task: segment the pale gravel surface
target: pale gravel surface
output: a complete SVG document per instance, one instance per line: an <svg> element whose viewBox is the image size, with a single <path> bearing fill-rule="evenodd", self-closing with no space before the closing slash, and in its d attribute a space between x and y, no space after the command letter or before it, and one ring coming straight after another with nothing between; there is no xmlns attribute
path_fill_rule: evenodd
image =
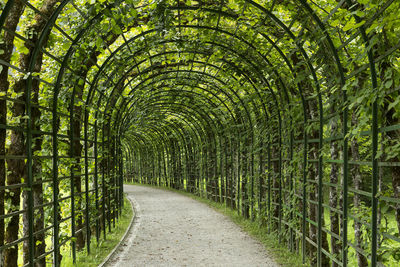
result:
<svg viewBox="0 0 400 267"><path fill-rule="evenodd" d="M229 219L206 205L183 195L169 191L140 186L124 186L129 198L133 200L137 215L135 222L127 237L116 254L110 259L108 266L124 267L137 266L271 266L278 266L267 254L262 244L251 238Z"/></svg>

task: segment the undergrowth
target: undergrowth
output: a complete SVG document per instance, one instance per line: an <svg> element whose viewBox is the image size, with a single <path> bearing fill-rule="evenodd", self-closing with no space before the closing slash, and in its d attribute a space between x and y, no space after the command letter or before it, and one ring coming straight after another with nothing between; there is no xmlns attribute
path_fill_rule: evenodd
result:
<svg viewBox="0 0 400 267"><path fill-rule="evenodd" d="M77 258L76 262L77 263L73 264L71 251L63 251L63 258L61 266L70 267L68 266L85 267L92 267L100 265L122 238L126 230L130 224L133 214L132 206L126 196L124 198L124 206L121 215L115 225L111 232L107 232L105 241L102 235L98 244L95 237L91 243L91 252L88 256L85 249L82 251L76 253Z"/></svg>

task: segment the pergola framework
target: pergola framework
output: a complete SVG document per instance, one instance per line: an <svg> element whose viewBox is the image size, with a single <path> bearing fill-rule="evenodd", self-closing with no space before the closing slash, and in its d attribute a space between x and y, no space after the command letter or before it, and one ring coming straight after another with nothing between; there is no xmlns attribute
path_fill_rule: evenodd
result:
<svg viewBox="0 0 400 267"><path fill-rule="evenodd" d="M392 0L376 3L372 1L275 1L134 1L41 1L9 0L2 8L0 19L1 38L0 49L0 183L0 248L5 266L13 266L19 262L31 266L43 264L48 259L59 267L64 252L70 248L75 261L76 251L85 248L89 254L91 240L104 238L118 219L123 203L123 182L128 181L173 187L225 203L247 218L260 221L260 225L277 234L292 250L302 254L303 260L318 266L346 266L350 263L376 266L378 262L389 264L400 257L400 149L397 143L399 135L399 22L394 18L400 3ZM18 250L23 250L23 256L18 256Z"/></svg>

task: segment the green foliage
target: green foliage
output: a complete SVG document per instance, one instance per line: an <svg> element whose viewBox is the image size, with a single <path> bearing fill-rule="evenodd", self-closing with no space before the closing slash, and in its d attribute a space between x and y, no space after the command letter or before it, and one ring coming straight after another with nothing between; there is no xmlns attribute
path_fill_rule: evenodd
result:
<svg viewBox="0 0 400 267"><path fill-rule="evenodd" d="M130 202L125 196L124 199L124 207L122 210L121 216L117 222L115 227L112 232L107 234L107 240L100 239L99 243L95 240L91 244L91 254L87 255L85 251L77 253L77 260L75 264L73 264L71 253L68 249L63 252L63 261L61 266L68 266L86 267L97 266L102 263L120 241L130 224L133 216L134 216Z"/></svg>
<svg viewBox="0 0 400 267"><path fill-rule="evenodd" d="M282 209L279 214L291 229L301 228L300 214L306 216L307 232L317 220L314 210L321 193L324 209L343 210L348 208L363 220L363 249L369 247L365 242L371 239L371 202L377 201L380 210L390 214L389 225L396 220L393 215L400 210L398 185L400 104L399 90L400 72L398 41L400 37L399 1L379 1L375 0L341 1L328 0L312 1L182 1L162 0L144 1L78 0L66 3L59 14L49 14L43 17L50 27L49 34L37 50L36 63L31 54L38 44L29 42L43 33L31 26L39 21L47 0L22 1L24 7L15 30L3 28L0 37L0 75L8 77L1 81L0 99L7 109L5 123L1 122L0 129L5 129L5 150L13 149L12 131L23 133L22 142L25 147L18 157L26 163L28 134L34 142L41 139L40 148L34 149L32 162L38 162L42 170L32 177L20 177L24 192L32 192L25 184L43 178L43 203L51 203L56 185L60 192L60 216L65 219L72 215L72 203L77 205L77 214L81 216L86 204L86 187L91 190L88 196L90 216L98 215L94 191L95 183L101 195L116 191L119 185L115 178L121 168L154 183L164 180L184 189L192 181L197 184L196 190L213 187L210 183L216 177L232 185L232 197L249 209L266 202L265 188L269 188L273 205ZM397 246L399 227L386 227L380 221L378 232L387 234L378 254L383 263L398 256ZM76 181L83 190L73 203L70 197L72 175L83 178ZM348 207L342 207L345 166L348 171L347 184L350 193ZM52 207L44 206L45 226L50 228L55 219ZM70 220L60 225L61 241L71 235ZM350 204L358 193L363 200L362 210L353 210ZM31 117L37 111L37 129L26 129ZM379 186L379 197L372 195L372 175ZM12 209L11 193L4 201L5 214ZM5 182L13 166L5 162L6 175L0 179ZM12 49L6 49L4 43L11 35ZM286 228L281 234L287 242L291 237ZM30 66L42 64L41 70L31 71ZM107 196L108 205L116 204L114 197ZM25 93L35 85L38 89L29 96ZM13 115L19 106L24 110L22 115ZM371 151L374 143L378 143L377 153ZM122 152L126 160L119 166ZM336 197L329 197L331 190L336 191ZM59 179L53 185L54 171ZM53 159L58 165L58 170L53 169ZM318 185L322 185L322 192L317 193ZM273 215L274 207L265 216ZM4 186L3 193L12 192ZM74 138L80 139L73 148ZM263 193L258 202L255 196ZM84 148L88 155L86 165ZM350 158L344 163L344 154ZM70 155L75 148L77 155Z"/></svg>

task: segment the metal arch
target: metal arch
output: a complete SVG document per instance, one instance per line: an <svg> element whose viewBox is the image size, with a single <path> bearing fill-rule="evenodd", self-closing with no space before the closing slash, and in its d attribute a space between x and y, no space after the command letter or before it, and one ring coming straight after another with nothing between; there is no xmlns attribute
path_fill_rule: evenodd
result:
<svg viewBox="0 0 400 267"><path fill-rule="evenodd" d="M212 128L216 134L217 133L216 129L218 128L216 126L212 126L214 121L209 117L205 111L201 110L197 110L192 108L192 107L182 104L165 102L162 102L160 103L173 104L183 107L186 107L187 109L192 110L192 112L188 114L195 114L199 116L194 116L198 119L197 120L201 121L201 120L206 118L208 119L203 122L205 122L209 125L207 126L211 126L211 130ZM185 113L189 111L187 110L180 110ZM153 105L157 103L158 102L152 102L151 104ZM219 120L216 121L220 124ZM203 127L200 128L203 129ZM201 113L199 112L202 111ZM217 116L216 118L218 118Z"/></svg>
<svg viewBox="0 0 400 267"><path fill-rule="evenodd" d="M129 70L125 73L129 73L130 71L131 70L132 70L138 66L136 65L134 66ZM126 78L122 77L118 83L117 81L117 84L121 82L120 81L124 80ZM149 69L149 71L153 69L152 68L151 66L147 69ZM142 75L143 73L143 71L138 74L138 75ZM160 54L158 55L163 55L164 53ZM145 61L140 61L143 62ZM154 55L153 56L154 58Z"/></svg>
<svg viewBox="0 0 400 267"><path fill-rule="evenodd" d="M253 179L251 182L253 186ZM252 193L251 193L252 196L254 194ZM254 160L250 161L253 162L253 161ZM252 189L253 187L254 186L251 187ZM252 175L251 177L253 177ZM252 190L253 193L253 189ZM248 114L248 116L249 116L249 115ZM251 128L252 128L252 127L251 126Z"/></svg>
<svg viewBox="0 0 400 267"><path fill-rule="evenodd" d="M169 150L168 149L167 143L169 143L164 139L163 134L159 131L153 126L149 126L151 127L147 129L151 129L157 133L157 135L159 135L162 139L163 144L164 142L165 149ZM184 139L181 132L179 131L182 129L174 127L171 123L168 123L170 127L166 128L170 130L171 126L174 130L174 131L179 133L179 136L181 136L182 140ZM161 127L163 128L166 126ZM168 131L167 129L166 131Z"/></svg>
<svg viewBox="0 0 400 267"><path fill-rule="evenodd" d="M190 91L189 93L191 93ZM210 103L212 103L211 101ZM210 101L210 100L209 99L209 101Z"/></svg>
<svg viewBox="0 0 400 267"><path fill-rule="evenodd" d="M203 117L201 116L198 118L203 119ZM219 135L212 135L216 137L217 136ZM186 108L191 108L187 106L186 106ZM198 110L194 110L192 111L197 111ZM182 112L182 110L179 111ZM160 107L162 107L161 105ZM177 112L176 114L178 114ZM213 126L212 128L214 128ZM205 143L207 143L206 141ZM161 102L161 104L162 104L162 103ZM187 110L186 111L187 113ZM195 112L195 113L196 113L197 112ZM197 117L197 116L196 115L196 117ZM212 120L211 121L212 123Z"/></svg>
<svg viewBox="0 0 400 267"><path fill-rule="evenodd" d="M149 30L146 32L142 32L142 33L137 35L125 43L113 52L114 55L119 50L123 48L123 46L127 45L128 47L128 43L132 41L132 39L135 39L141 37L145 34L151 33L155 31L153 30ZM235 36L235 38L239 38L235 35L230 34L232 33L227 32L217 29L213 29L214 30L223 32L232 36ZM107 62L113 55L110 55L107 59L105 63L104 61L103 67ZM196 28L207 28L205 27L200 27L200 26ZM99 70L99 73L103 71ZM240 39L239 39L239 40L243 41ZM209 28L211 29L213 28Z"/></svg>
<svg viewBox="0 0 400 267"><path fill-rule="evenodd" d="M220 122L219 116L217 116L212 110L211 112L213 115L217 120L216 122L218 123L221 128L223 125L224 124ZM148 100L152 101L152 99L158 99L156 94L152 96L152 98L145 99L147 100L150 101ZM125 118L124 116L119 124L123 125L126 123L124 123L126 116L125 114ZM179 92L186 93L190 93L192 92L186 91L181 91ZM164 103L168 104L172 104L174 103L166 102ZM207 99L209 103L211 103L210 99ZM203 114L207 114L206 112L202 112ZM159 94L163 93L161 92L157 93ZM151 102L152 105L155 102ZM210 119L212 119L208 117L210 116L206 116ZM128 114L130 113L125 113ZM186 95L185 96L186 98Z"/></svg>
<svg viewBox="0 0 400 267"><path fill-rule="evenodd" d="M157 75L163 75L161 74L169 73L184 72L195 73L209 77L211 77L215 80L219 81L221 84L225 85L225 84L222 80L218 79L217 79L208 74L204 74L203 72L190 71L184 70L176 71L178 70L173 70L171 71L161 72ZM232 91L236 97L237 97L239 101L243 103L241 100L241 99L237 94L236 92Z"/></svg>
<svg viewBox="0 0 400 267"><path fill-rule="evenodd" d="M199 88L211 94L218 99L221 103L221 104L225 106L229 112L230 115L234 121L238 119L236 117L233 113L231 109L227 106L225 102L221 99L214 93L210 90L202 88ZM123 113L129 114L131 109L132 109L134 104L133 102L128 110L129 111L127 111ZM200 96L200 93L190 92L196 95ZM176 89L175 91L180 91L184 92L185 91L181 89L179 90ZM167 80L165 79L160 82Z"/></svg>
<svg viewBox="0 0 400 267"><path fill-rule="evenodd" d="M120 123L119 123L117 119L117 122L114 124L119 124L124 125L123 121L125 120L130 113L131 112L126 112L124 116L122 117L118 115L116 116L122 119ZM223 124L217 120L217 122L221 125ZM217 118L219 117L215 115L217 114L214 114L215 118ZM151 100L151 98L147 98L149 99L145 99L147 100ZM210 101L209 98L208 101ZM163 92L158 92L161 93ZM132 105L134 105L133 103ZM205 112L204 114L206 114Z"/></svg>
<svg viewBox="0 0 400 267"><path fill-rule="evenodd" d="M373 267L377 266L377 252L378 242L377 238L378 228L377 218L378 210L378 201L377 197L378 189L378 161L377 157L378 149L378 105L376 99L372 104L372 146L372 154L371 152L372 160L372 215L371 213L372 227L371 254L371 264ZM365 26L361 25L358 29L364 41L365 48L367 52L370 70L372 86L375 91L378 87L377 74L375 64L375 59L373 50L368 48L370 45L370 40L365 31ZM360 18L355 14L352 14L358 24L360 22ZM351 0L345 0L351 6L352 2Z"/></svg>
<svg viewBox="0 0 400 267"><path fill-rule="evenodd" d="M143 83L146 81L151 79L155 77L150 77L148 78L142 82ZM141 84L139 84L133 89L132 90L132 91L137 89L135 88L138 87L142 84L140 83ZM225 94L226 94L224 90L222 91L220 92L223 92ZM201 72L196 72L199 73ZM163 73L159 74L160 75ZM233 92L232 89L231 91ZM127 84L126 86L128 86Z"/></svg>

